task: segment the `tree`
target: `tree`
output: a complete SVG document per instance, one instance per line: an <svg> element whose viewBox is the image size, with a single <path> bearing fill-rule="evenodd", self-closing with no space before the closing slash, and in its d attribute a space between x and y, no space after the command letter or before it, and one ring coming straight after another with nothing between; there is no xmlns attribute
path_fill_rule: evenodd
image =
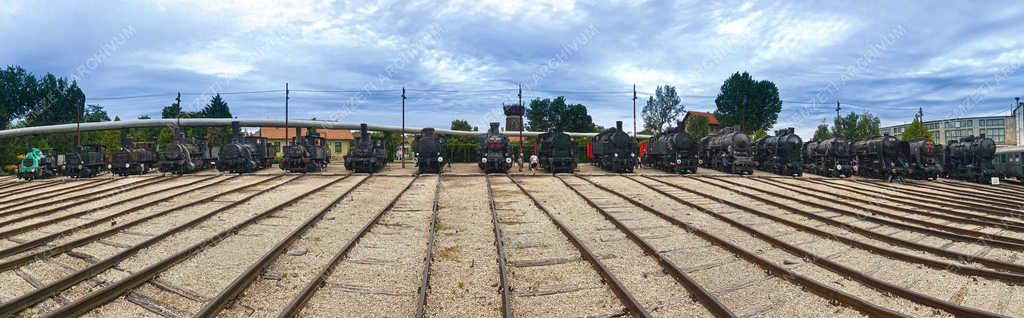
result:
<svg viewBox="0 0 1024 318"><path fill-rule="evenodd" d="M767 131L763 129L759 130L758 130L753 133L751 138L751 142L755 142L767 136Z"/></svg>
<svg viewBox="0 0 1024 318"><path fill-rule="evenodd" d="M451 121L451 124L450 129L452 130L467 131L471 131L473 130L471 125L465 120L460 119L456 119Z"/></svg>
<svg viewBox="0 0 1024 318"><path fill-rule="evenodd" d="M740 73L736 72L724 82L715 101L717 107L715 114L723 127L738 125L741 131L749 134L759 130L767 130L775 124L782 107L782 103L779 97L778 89L774 83L766 80L756 81L746 72Z"/></svg>
<svg viewBox="0 0 1024 318"><path fill-rule="evenodd" d="M837 137L841 137L852 141L863 140L880 135L880 120L875 116L869 113L865 112L861 114L853 113L836 118L833 127L833 136Z"/></svg>
<svg viewBox="0 0 1024 318"><path fill-rule="evenodd" d="M85 96L75 81L69 81L64 78L58 78L52 74L48 74L42 79L35 97L35 101L25 116L26 123L30 126L36 126L73 123L77 121L79 114L85 107Z"/></svg>
<svg viewBox="0 0 1024 318"><path fill-rule="evenodd" d="M0 71L0 130L8 129L13 120L22 116L31 109L37 100L39 84L35 76L19 66L9 66L5 69Z"/></svg>
<svg viewBox="0 0 1024 318"><path fill-rule="evenodd" d="M661 131L667 124L671 124L683 113L685 106L681 104L681 100L676 91L675 87L667 85L663 87L659 85L656 89L655 96L651 96L642 110L642 118L644 122L644 128L656 133Z"/></svg>
<svg viewBox="0 0 1024 318"><path fill-rule="evenodd" d="M694 140L699 140L704 137L708 135L710 130L709 121L707 117L701 116L694 116L686 123L685 128L686 133L690 135Z"/></svg>
<svg viewBox="0 0 1024 318"><path fill-rule="evenodd" d="M911 124L905 127L903 132L900 138L904 141L908 141L923 137L928 139L928 140L932 141L932 134L928 130L919 117L915 116L915 117Z"/></svg>
<svg viewBox="0 0 1024 318"><path fill-rule="evenodd" d="M83 122L96 122L109 121L111 120L108 114L101 105L88 105L85 110L83 117Z"/></svg>
<svg viewBox="0 0 1024 318"><path fill-rule="evenodd" d="M204 108L199 113L197 117L206 118L232 118L229 106L221 97L219 94L216 94ZM231 131L230 127L207 127L206 132L207 139L211 144L218 145L230 143Z"/></svg>
<svg viewBox="0 0 1024 318"><path fill-rule="evenodd" d="M588 114L586 106L581 104L567 104L564 96L560 96L553 99L533 99L526 111L527 126L528 130L535 131L545 131L556 126L561 128L565 131L576 132L585 132L594 131L595 126L592 117Z"/></svg>
<svg viewBox="0 0 1024 318"><path fill-rule="evenodd" d="M828 125L823 123L818 126L811 141L817 142L831 138L832 138L832 134L829 130Z"/></svg>

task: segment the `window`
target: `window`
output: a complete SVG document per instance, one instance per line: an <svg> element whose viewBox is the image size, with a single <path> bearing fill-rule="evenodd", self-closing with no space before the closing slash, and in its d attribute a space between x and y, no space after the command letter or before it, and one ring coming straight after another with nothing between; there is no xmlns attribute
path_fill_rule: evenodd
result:
<svg viewBox="0 0 1024 318"><path fill-rule="evenodd" d="M1005 143L1005 128L983 128L978 130L980 134L984 134L988 137L993 139L997 143Z"/></svg>
<svg viewBox="0 0 1024 318"><path fill-rule="evenodd" d="M335 147L335 152L341 152L343 148L342 147L342 142L335 142L334 149Z"/></svg>
<svg viewBox="0 0 1024 318"><path fill-rule="evenodd" d="M956 130L949 130L945 131L945 136L947 141L959 139L960 137L964 137L969 136L973 133L971 129L958 129Z"/></svg>
<svg viewBox="0 0 1024 318"><path fill-rule="evenodd" d="M968 119L964 120L958 120L946 121L944 126L948 129L955 128L972 127L972 125L973 121Z"/></svg>
<svg viewBox="0 0 1024 318"><path fill-rule="evenodd" d="M934 131L931 131L932 139L934 142L938 142L941 140L940 137L940 131L936 131L938 130Z"/></svg>
<svg viewBox="0 0 1024 318"><path fill-rule="evenodd" d="M938 130L939 128L939 123L937 122L933 122L929 123L926 123L925 125L928 130Z"/></svg>
<svg viewBox="0 0 1024 318"><path fill-rule="evenodd" d="M995 126L999 127L1004 126L1004 119L982 119L980 120L979 121L979 126Z"/></svg>

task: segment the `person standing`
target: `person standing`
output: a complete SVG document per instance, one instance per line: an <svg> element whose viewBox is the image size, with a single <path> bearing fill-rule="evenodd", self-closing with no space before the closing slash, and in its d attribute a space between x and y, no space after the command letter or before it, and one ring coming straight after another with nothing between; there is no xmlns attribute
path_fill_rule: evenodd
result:
<svg viewBox="0 0 1024 318"><path fill-rule="evenodd" d="M531 154L530 158L529 158L531 174L535 175L536 173L537 167L539 164L539 159L537 155L535 154Z"/></svg>

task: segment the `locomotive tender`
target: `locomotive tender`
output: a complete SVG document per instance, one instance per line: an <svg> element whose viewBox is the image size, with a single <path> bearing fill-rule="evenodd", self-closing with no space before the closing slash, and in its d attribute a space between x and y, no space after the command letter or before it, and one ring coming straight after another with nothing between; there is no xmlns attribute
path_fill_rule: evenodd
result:
<svg viewBox="0 0 1024 318"><path fill-rule="evenodd" d="M757 141L754 145L754 160L759 169L782 175L800 176L803 172L801 151L803 144L801 138L795 134L795 129L791 127L786 129L777 130L775 136L767 136Z"/></svg>
<svg viewBox="0 0 1024 318"><path fill-rule="evenodd" d="M616 121L616 127L607 129L596 135L591 141L591 161L602 169L618 173L626 173L633 172L636 162L637 145L635 140L622 130L622 121Z"/></svg>
<svg viewBox="0 0 1024 318"><path fill-rule="evenodd" d="M541 168L550 173L573 173L577 166L577 145L574 139L559 128L553 128L546 132L538 135L538 141L536 149L536 153L540 162Z"/></svg>
<svg viewBox="0 0 1024 318"><path fill-rule="evenodd" d="M643 161L646 165L666 171L683 174L690 173L696 173L699 162L698 155L700 151L700 145L690 135L686 133L682 121L678 121L676 127L672 127L656 134L649 139Z"/></svg>
<svg viewBox="0 0 1024 318"><path fill-rule="evenodd" d="M434 128L423 128L420 135L415 138L413 145L416 159L417 173L441 173L447 163L446 157L447 155L444 138L435 134Z"/></svg>
<svg viewBox="0 0 1024 318"><path fill-rule="evenodd" d="M330 152L327 151L326 140L312 129L308 127L306 136L301 135L302 128L296 126L296 135L292 140L291 144L284 147L283 156L280 166L281 169L289 172L305 173L310 172L318 172L324 170L330 162Z"/></svg>
<svg viewBox="0 0 1024 318"><path fill-rule="evenodd" d="M477 163L480 169L487 173L497 172L506 173L512 167L512 149L510 141L507 135L500 133L499 128L499 123L491 121L489 130L485 133L480 135L477 142L477 150L478 158Z"/></svg>
<svg viewBox="0 0 1024 318"><path fill-rule="evenodd" d="M259 136L242 136L239 122L235 121L232 124L232 137L231 142L221 147L218 156L216 167L220 172L243 173L247 173L270 167L277 152L275 148L270 145L267 138Z"/></svg>
<svg viewBox="0 0 1024 318"><path fill-rule="evenodd" d="M368 131L367 124L363 122L360 126L360 131L357 143L343 159L346 170L349 170L362 173L374 173L380 171L386 165L387 159L386 151L383 139L372 137Z"/></svg>
<svg viewBox="0 0 1024 318"><path fill-rule="evenodd" d="M186 137L184 131L179 127L175 127L173 134L174 141L164 146L159 166L159 171L163 173L186 174L208 169L213 161L211 152L208 143L204 140L190 137Z"/></svg>
<svg viewBox="0 0 1024 318"><path fill-rule="evenodd" d="M753 173L752 147L749 136L739 131L738 127L733 126L724 128L716 132L701 139L701 161L705 167L725 172L743 175L744 173L748 175Z"/></svg>
<svg viewBox="0 0 1024 318"><path fill-rule="evenodd" d="M136 175L141 175L147 173L152 168L156 167L159 160L159 154L156 148L156 144L151 142L136 142L129 136L127 127L121 130L121 146L118 152L114 153L111 159L111 172L119 176Z"/></svg>

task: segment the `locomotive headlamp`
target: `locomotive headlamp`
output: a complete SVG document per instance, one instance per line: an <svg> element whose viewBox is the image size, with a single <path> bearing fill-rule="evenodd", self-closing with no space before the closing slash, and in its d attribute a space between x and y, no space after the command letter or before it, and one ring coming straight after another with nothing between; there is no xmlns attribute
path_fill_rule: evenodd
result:
<svg viewBox="0 0 1024 318"><path fill-rule="evenodd" d="M512 161L512 159L510 158L505 158L506 163L511 163Z"/></svg>
<svg viewBox="0 0 1024 318"><path fill-rule="evenodd" d="M836 170L842 170L841 167L841 165L836 165Z"/></svg>
<svg viewBox="0 0 1024 318"><path fill-rule="evenodd" d="M635 157L635 153L630 153L631 158L632 157Z"/></svg>
<svg viewBox="0 0 1024 318"><path fill-rule="evenodd" d="M438 158L438 162L443 162L444 160L444 158L439 156Z"/></svg>
<svg viewBox="0 0 1024 318"><path fill-rule="evenodd" d="M679 164L681 164L681 160L680 159L676 159L676 163Z"/></svg>
<svg viewBox="0 0 1024 318"><path fill-rule="evenodd" d="M108 164L108 169L111 169L112 167L112 165L110 164Z"/></svg>
<svg viewBox="0 0 1024 318"><path fill-rule="evenodd" d="M481 158L481 162L483 163L487 163L487 158Z"/></svg>
<svg viewBox="0 0 1024 318"><path fill-rule="evenodd" d="M615 152L614 157L616 157L617 159L618 155L617 152L616 154Z"/></svg>

